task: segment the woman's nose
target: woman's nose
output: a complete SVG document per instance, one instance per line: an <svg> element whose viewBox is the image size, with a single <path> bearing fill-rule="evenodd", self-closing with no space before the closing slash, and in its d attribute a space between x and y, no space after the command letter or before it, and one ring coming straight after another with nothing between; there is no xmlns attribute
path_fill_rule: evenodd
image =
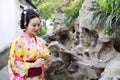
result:
<svg viewBox="0 0 120 80"><path fill-rule="evenodd" d="M39 26L36 26L37 31L39 28Z"/></svg>

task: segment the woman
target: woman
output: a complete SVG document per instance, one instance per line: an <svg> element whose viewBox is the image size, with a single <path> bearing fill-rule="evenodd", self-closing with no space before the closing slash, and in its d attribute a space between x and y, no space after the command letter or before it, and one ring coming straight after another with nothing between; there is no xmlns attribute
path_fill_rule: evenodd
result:
<svg viewBox="0 0 120 80"><path fill-rule="evenodd" d="M10 80L44 80L44 67L45 67L48 62L49 64L49 59L45 60L45 58L49 55L49 51L48 50L45 46L42 40L43 39L38 38L36 35L36 34L40 27L40 20L39 15L35 10L31 9L27 9L23 11L21 15L20 26L22 30L23 28L23 33L19 36L13 40L9 56L8 64L8 68L10 77Z"/></svg>

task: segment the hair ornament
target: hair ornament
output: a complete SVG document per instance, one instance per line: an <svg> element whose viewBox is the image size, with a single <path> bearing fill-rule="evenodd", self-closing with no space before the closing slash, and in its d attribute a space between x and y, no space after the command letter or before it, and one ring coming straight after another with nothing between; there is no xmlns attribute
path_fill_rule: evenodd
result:
<svg viewBox="0 0 120 80"><path fill-rule="evenodd" d="M27 11L24 11L24 26L26 26L26 23Z"/></svg>

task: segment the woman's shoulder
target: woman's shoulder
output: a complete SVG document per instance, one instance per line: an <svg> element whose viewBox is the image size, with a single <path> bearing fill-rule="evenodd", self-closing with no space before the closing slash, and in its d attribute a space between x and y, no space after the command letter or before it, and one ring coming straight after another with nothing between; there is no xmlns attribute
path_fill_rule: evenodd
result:
<svg viewBox="0 0 120 80"><path fill-rule="evenodd" d="M21 35L18 36L13 39L13 42L21 42L22 40Z"/></svg>
<svg viewBox="0 0 120 80"><path fill-rule="evenodd" d="M37 37L39 41L43 44L46 44L46 42L43 38L39 37Z"/></svg>

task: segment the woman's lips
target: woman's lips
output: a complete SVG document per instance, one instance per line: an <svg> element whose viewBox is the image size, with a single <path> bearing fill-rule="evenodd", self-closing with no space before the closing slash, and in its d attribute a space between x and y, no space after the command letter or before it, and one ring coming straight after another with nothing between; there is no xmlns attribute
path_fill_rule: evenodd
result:
<svg viewBox="0 0 120 80"><path fill-rule="evenodd" d="M38 30L33 31L36 32L38 32Z"/></svg>

